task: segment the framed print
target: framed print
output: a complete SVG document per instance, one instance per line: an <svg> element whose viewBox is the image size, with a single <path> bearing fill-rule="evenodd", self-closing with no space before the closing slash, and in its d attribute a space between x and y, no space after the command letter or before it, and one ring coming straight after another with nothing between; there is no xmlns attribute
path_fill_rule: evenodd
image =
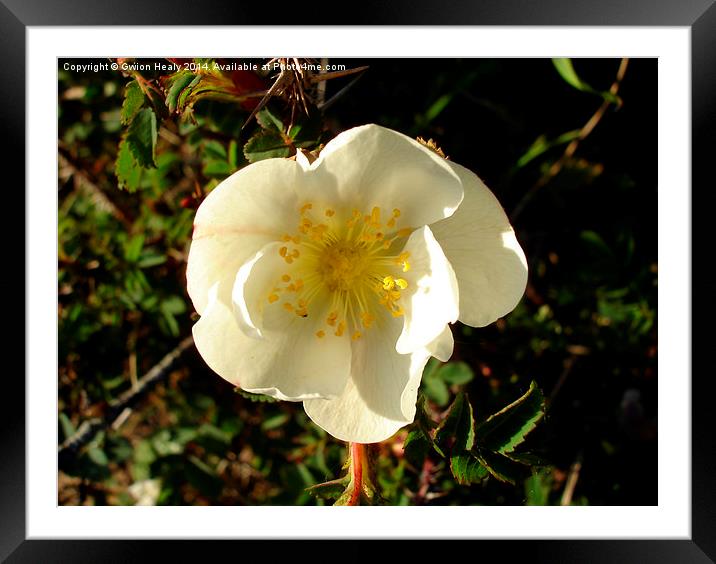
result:
<svg viewBox="0 0 716 564"><path fill-rule="evenodd" d="M358 26L339 26L322 10L310 21L290 21L285 11L265 27L257 10L212 2L180 12L158 1L142 7L141 22L127 4L106 15L98 5L79 1L62 5L6 1L0 6L5 72L2 111L9 137L5 159L25 187L25 383L7 378L8 408L4 416L0 554L10 562L136 560L176 556L189 560L251 540L473 540L470 550L555 561L710 561L716 556L710 378L697 364L711 331L697 328L713 310L708 268L711 236L699 215L710 211L704 177L714 146L714 9L710 2L617 8L547 1L537 15L519 1L474 7L462 2L450 8L367 5Z"/></svg>

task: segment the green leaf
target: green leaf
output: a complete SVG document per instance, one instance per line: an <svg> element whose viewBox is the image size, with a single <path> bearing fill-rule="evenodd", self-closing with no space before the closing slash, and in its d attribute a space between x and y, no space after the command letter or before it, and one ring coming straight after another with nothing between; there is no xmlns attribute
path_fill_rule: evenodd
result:
<svg viewBox="0 0 716 564"><path fill-rule="evenodd" d="M553 470L551 469L535 470L533 468L532 475L527 478L524 483L525 499L525 505L530 506L543 506L550 505L550 494L552 490L554 482L552 475Z"/></svg>
<svg viewBox="0 0 716 564"><path fill-rule="evenodd" d="M451 471L457 482L463 485L467 485L481 482L488 477L489 473L488 469L473 455L469 453L462 453L450 457L450 465Z"/></svg>
<svg viewBox="0 0 716 564"><path fill-rule="evenodd" d="M292 126L288 134L292 140L295 147L311 149L316 147L320 144L323 128L323 120L319 112L313 112L309 117L303 116L301 120Z"/></svg>
<svg viewBox="0 0 716 564"><path fill-rule="evenodd" d="M544 415L544 396L533 380L528 391L517 400L491 416L477 427L476 436L478 444L499 453L509 453L525 440L526 436L533 430Z"/></svg>
<svg viewBox="0 0 716 564"><path fill-rule="evenodd" d="M570 142L581 135L581 130L573 130L563 133L553 140L549 140L543 135L539 136L532 145L528 149L518 160L516 165L518 169L525 166L531 161L553 148Z"/></svg>
<svg viewBox="0 0 716 564"><path fill-rule="evenodd" d="M198 457L192 455L188 457L188 463L185 467L185 475L189 483L196 488L203 494L213 498L219 495L223 487L223 481L217 476L215 471Z"/></svg>
<svg viewBox="0 0 716 564"><path fill-rule="evenodd" d="M170 87L168 89L165 103L171 113L182 110L184 105L180 103L180 93L182 101L186 99L186 97L191 91L192 86L199 82L201 77L188 70L182 70L171 77Z"/></svg>
<svg viewBox="0 0 716 564"><path fill-rule="evenodd" d="M222 455L226 453L231 443L231 436L217 427L208 423L204 423L199 428L195 434L196 436L195 441L209 452L212 452L218 455Z"/></svg>
<svg viewBox="0 0 716 564"><path fill-rule="evenodd" d="M491 475L500 481L509 483L514 485L518 481L524 478L525 471L525 467L502 454L484 449L478 449L475 453L476 458L487 470Z"/></svg>
<svg viewBox="0 0 716 564"><path fill-rule="evenodd" d="M284 128L284 125L281 119L271 112L268 108L264 108L256 114L256 119L263 129L267 130L271 130L277 132L282 132Z"/></svg>
<svg viewBox="0 0 716 564"><path fill-rule="evenodd" d="M87 452L90 459L96 464L102 466L106 466L109 462L108 458L105 452L101 448L97 447L90 447Z"/></svg>
<svg viewBox="0 0 716 564"><path fill-rule="evenodd" d="M407 460L415 467L420 468L422 465L427 455L430 448L430 440L425 434L422 429L418 428L410 431L403 445L404 455Z"/></svg>
<svg viewBox="0 0 716 564"><path fill-rule="evenodd" d="M138 164L129 149L129 145L124 138L120 143L116 162L115 163L115 174L118 180L119 189L125 189L130 192L135 192L139 186L142 176L143 170Z"/></svg>
<svg viewBox="0 0 716 564"><path fill-rule="evenodd" d="M287 157L291 155L292 149L288 146L280 133L275 131L260 130L250 138L244 147L243 151L247 160L251 163L270 158Z"/></svg>
<svg viewBox="0 0 716 564"><path fill-rule="evenodd" d="M547 463L541 458L531 453L521 453L511 452L509 453L505 453L505 455L512 460L519 463L533 468L538 467L542 467L547 466Z"/></svg>
<svg viewBox="0 0 716 564"><path fill-rule="evenodd" d="M172 314L180 314L186 312L186 302L179 296L174 295L168 297L163 300L161 305L161 309L166 311Z"/></svg>
<svg viewBox="0 0 716 564"><path fill-rule="evenodd" d="M443 452L449 451L453 453L457 453L471 450L475 441L475 425L472 407L466 394L461 391L456 397L446 417L437 428L435 436L435 441Z"/></svg>
<svg viewBox="0 0 716 564"><path fill-rule="evenodd" d="M280 413L270 417L262 422L261 427L261 431L266 431L274 429L283 426L290 418L289 414L285 413Z"/></svg>
<svg viewBox="0 0 716 564"><path fill-rule="evenodd" d="M216 177L223 178L229 176L233 171L229 163L225 161L219 161L213 160L205 163L202 169L202 175L209 177Z"/></svg>
<svg viewBox="0 0 716 564"><path fill-rule="evenodd" d="M136 80L133 80L126 85L124 99L121 110L120 116L120 120L123 125L127 125L132 121L143 105L145 98L144 94Z"/></svg>
<svg viewBox="0 0 716 564"><path fill-rule="evenodd" d="M144 243L145 238L143 234L135 235L125 243L124 250L124 255L125 259L129 262L135 262L139 259Z"/></svg>
<svg viewBox="0 0 716 564"><path fill-rule="evenodd" d="M67 440L66 439L72 436L76 432L76 428L72 423L70 419L64 412L59 412L59 419L60 425L62 429L63 435L63 439Z"/></svg>
<svg viewBox="0 0 716 564"><path fill-rule="evenodd" d="M423 383L425 395L432 401L442 408L449 403L450 393L446 383L436 375L424 378Z"/></svg>
<svg viewBox="0 0 716 564"><path fill-rule="evenodd" d="M570 58L553 58L552 61L557 71L566 82L578 90L598 95L605 100L618 105L622 103L619 97L607 91L598 91L593 88L582 80L577 74L573 66Z"/></svg>
<svg viewBox="0 0 716 564"><path fill-rule="evenodd" d="M239 160L238 143L232 139L229 144L228 151L228 162L232 173L233 172L238 169L239 164Z"/></svg>
<svg viewBox="0 0 716 564"><path fill-rule="evenodd" d="M334 480L314 485L306 489L307 492L317 498L322 499L339 499L349 485L351 479L350 474L348 474L341 478Z"/></svg>
<svg viewBox="0 0 716 564"><path fill-rule="evenodd" d="M137 264L139 268L148 268L159 265L164 264L167 260L167 255L151 254L152 253L145 254L143 253L141 258Z"/></svg>
<svg viewBox="0 0 716 564"><path fill-rule="evenodd" d="M416 404L416 415L415 420L423 429L426 434L432 429L437 428L437 423L432 419L428 410L426 402L426 398L424 394L419 394Z"/></svg>
<svg viewBox="0 0 716 564"><path fill-rule="evenodd" d="M470 366L464 362L450 362L443 365L438 371L437 375L448 384L453 385L463 385L469 383L474 378L474 374Z"/></svg>
<svg viewBox="0 0 716 564"><path fill-rule="evenodd" d="M429 124L432 121L449 105L453 98L453 94L449 93L441 96L431 105L425 113L423 125Z"/></svg>
<svg viewBox="0 0 716 564"><path fill-rule="evenodd" d="M591 230L583 230L579 236L581 241L594 249L598 253L612 258L614 255L613 251L600 235L596 232Z"/></svg>
<svg viewBox="0 0 716 564"><path fill-rule="evenodd" d="M203 148L204 156L210 159L216 160L220 160L227 161L227 153L226 149L223 144L218 141L214 140L210 140L205 143Z"/></svg>
<svg viewBox="0 0 716 564"><path fill-rule="evenodd" d="M201 75L196 75L190 83L180 92L176 102L177 106L177 112L183 112L188 104L188 99L191 94L196 86L200 83L201 79Z"/></svg>
<svg viewBox="0 0 716 564"><path fill-rule="evenodd" d="M145 168L156 167L157 120L154 111L148 108L144 108L136 114L129 127L126 138L129 148L139 165Z"/></svg>
<svg viewBox="0 0 716 564"><path fill-rule="evenodd" d="M243 390L237 387L233 390L243 397L253 402L272 403L279 401L279 400L273 397L261 394L251 393Z"/></svg>

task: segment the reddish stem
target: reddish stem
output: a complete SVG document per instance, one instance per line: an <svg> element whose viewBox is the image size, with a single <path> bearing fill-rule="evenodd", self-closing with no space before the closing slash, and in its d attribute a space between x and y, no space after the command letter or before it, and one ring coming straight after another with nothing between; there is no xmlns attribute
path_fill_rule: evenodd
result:
<svg viewBox="0 0 716 564"><path fill-rule="evenodd" d="M346 504L349 506L356 506L360 504L360 494L362 490L363 476L363 469L365 458L365 445L360 443L350 443L351 469L353 488L350 498Z"/></svg>

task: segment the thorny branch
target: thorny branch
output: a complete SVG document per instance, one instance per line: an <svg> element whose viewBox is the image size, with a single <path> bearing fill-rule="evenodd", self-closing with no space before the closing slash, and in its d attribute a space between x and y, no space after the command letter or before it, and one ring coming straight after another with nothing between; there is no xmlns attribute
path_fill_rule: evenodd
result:
<svg viewBox="0 0 716 564"><path fill-rule="evenodd" d="M125 420L127 411L148 391L170 373L183 353L193 346L193 337L187 337L141 378L137 381L137 385L121 395L110 403L103 417L98 417L86 420L81 423L75 434L65 440L58 448L59 466L71 460L80 448L92 440L98 431L111 427L118 427L117 423Z"/></svg>

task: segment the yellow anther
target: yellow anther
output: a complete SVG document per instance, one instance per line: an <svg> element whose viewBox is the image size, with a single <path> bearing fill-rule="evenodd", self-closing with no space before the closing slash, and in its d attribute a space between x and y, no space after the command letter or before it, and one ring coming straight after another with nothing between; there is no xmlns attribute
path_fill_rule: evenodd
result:
<svg viewBox="0 0 716 564"><path fill-rule="evenodd" d="M335 326L335 325L337 318L337 313L335 312L331 312L327 318L326 323L331 326Z"/></svg>
<svg viewBox="0 0 716 564"><path fill-rule="evenodd" d="M407 252L402 252L395 260L396 264L402 267L402 271L405 272L409 271L411 267L408 261L410 254Z"/></svg>
<svg viewBox="0 0 716 564"><path fill-rule="evenodd" d="M295 287L296 291L300 291L304 286L304 283L302 279L297 279L295 282Z"/></svg>
<svg viewBox="0 0 716 564"><path fill-rule="evenodd" d="M339 337L343 335L345 331L346 327L346 325L345 321L340 321L334 334Z"/></svg>
<svg viewBox="0 0 716 564"><path fill-rule="evenodd" d="M288 252L288 248L284 246L279 249L279 255L282 257L286 257Z"/></svg>
<svg viewBox="0 0 716 564"><path fill-rule="evenodd" d="M308 305L305 299L300 299L299 298L298 303L299 308L304 308Z"/></svg>
<svg viewBox="0 0 716 564"><path fill-rule="evenodd" d="M405 290L408 286L408 282L401 278L397 278L399 279L395 279L395 283L401 290Z"/></svg>
<svg viewBox="0 0 716 564"><path fill-rule="evenodd" d="M395 281L393 277L391 276L386 276L383 280L383 289L388 290L392 290L395 286Z"/></svg>
<svg viewBox="0 0 716 564"><path fill-rule="evenodd" d="M307 308L303 307L295 310L296 315L300 317L304 317L304 318L308 316L308 313Z"/></svg>
<svg viewBox="0 0 716 564"><path fill-rule="evenodd" d="M284 303L283 305L284 309L285 309L290 312L294 309L292 304L288 303Z"/></svg>
<svg viewBox="0 0 716 564"><path fill-rule="evenodd" d="M392 214L395 219L396 218L400 217L401 213L400 209L396 208L392 210Z"/></svg>
<svg viewBox="0 0 716 564"><path fill-rule="evenodd" d="M268 298L269 303L273 303L279 300L280 299L278 295L274 293L273 293L269 295Z"/></svg>
<svg viewBox="0 0 716 564"><path fill-rule="evenodd" d="M371 314L367 312L362 312L360 315L362 323L365 328L370 328L375 319L375 317Z"/></svg>
<svg viewBox="0 0 716 564"><path fill-rule="evenodd" d="M311 229L311 238L316 241L322 241L325 234L329 229L327 225L323 224L319 224Z"/></svg>
<svg viewBox="0 0 716 564"><path fill-rule="evenodd" d="M393 317L399 317L404 315L404 313L403 309L399 306L398 305L397 309L391 310L391 313Z"/></svg>
<svg viewBox="0 0 716 564"><path fill-rule="evenodd" d="M291 256L294 258L298 258L300 255L300 251L299 253L298 249L293 249L291 253Z"/></svg>
<svg viewBox="0 0 716 564"><path fill-rule="evenodd" d="M287 264L292 264L294 259L290 256L286 256L284 259Z"/></svg>
<svg viewBox="0 0 716 564"><path fill-rule="evenodd" d="M282 241L287 242L291 242L293 239L292 235L284 234L281 238Z"/></svg>
<svg viewBox="0 0 716 564"><path fill-rule="evenodd" d="M291 280L291 276L287 274L283 274L281 278L283 282L288 282Z"/></svg>
<svg viewBox="0 0 716 564"><path fill-rule="evenodd" d="M332 217L336 214L335 210L329 208L325 210L325 215L328 217Z"/></svg>
<svg viewBox="0 0 716 564"><path fill-rule="evenodd" d="M352 340L356 341L360 339L362 335L360 331L355 331L352 335Z"/></svg>
<svg viewBox="0 0 716 564"><path fill-rule="evenodd" d="M297 290L297 286L294 284L296 283L292 283L287 286L286 290L290 292L296 292Z"/></svg>
<svg viewBox="0 0 716 564"><path fill-rule="evenodd" d="M378 207L373 207L372 211L371 212L371 219L372 223L376 224L380 224L380 208Z"/></svg>
<svg viewBox="0 0 716 564"><path fill-rule="evenodd" d="M391 218L386 222L386 226L389 228L393 228L396 224L396 222L395 218Z"/></svg>
<svg viewBox="0 0 716 564"><path fill-rule="evenodd" d="M304 204L300 209L300 213L303 214L307 211L313 208L312 203L309 202L309 203Z"/></svg>
<svg viewBox="0 0 716 564"><path fill-rule="evenodd" d="M320 330L315 333L315 335L319 338L323 338L325 336L325 332L322 330Z"/></svg>

